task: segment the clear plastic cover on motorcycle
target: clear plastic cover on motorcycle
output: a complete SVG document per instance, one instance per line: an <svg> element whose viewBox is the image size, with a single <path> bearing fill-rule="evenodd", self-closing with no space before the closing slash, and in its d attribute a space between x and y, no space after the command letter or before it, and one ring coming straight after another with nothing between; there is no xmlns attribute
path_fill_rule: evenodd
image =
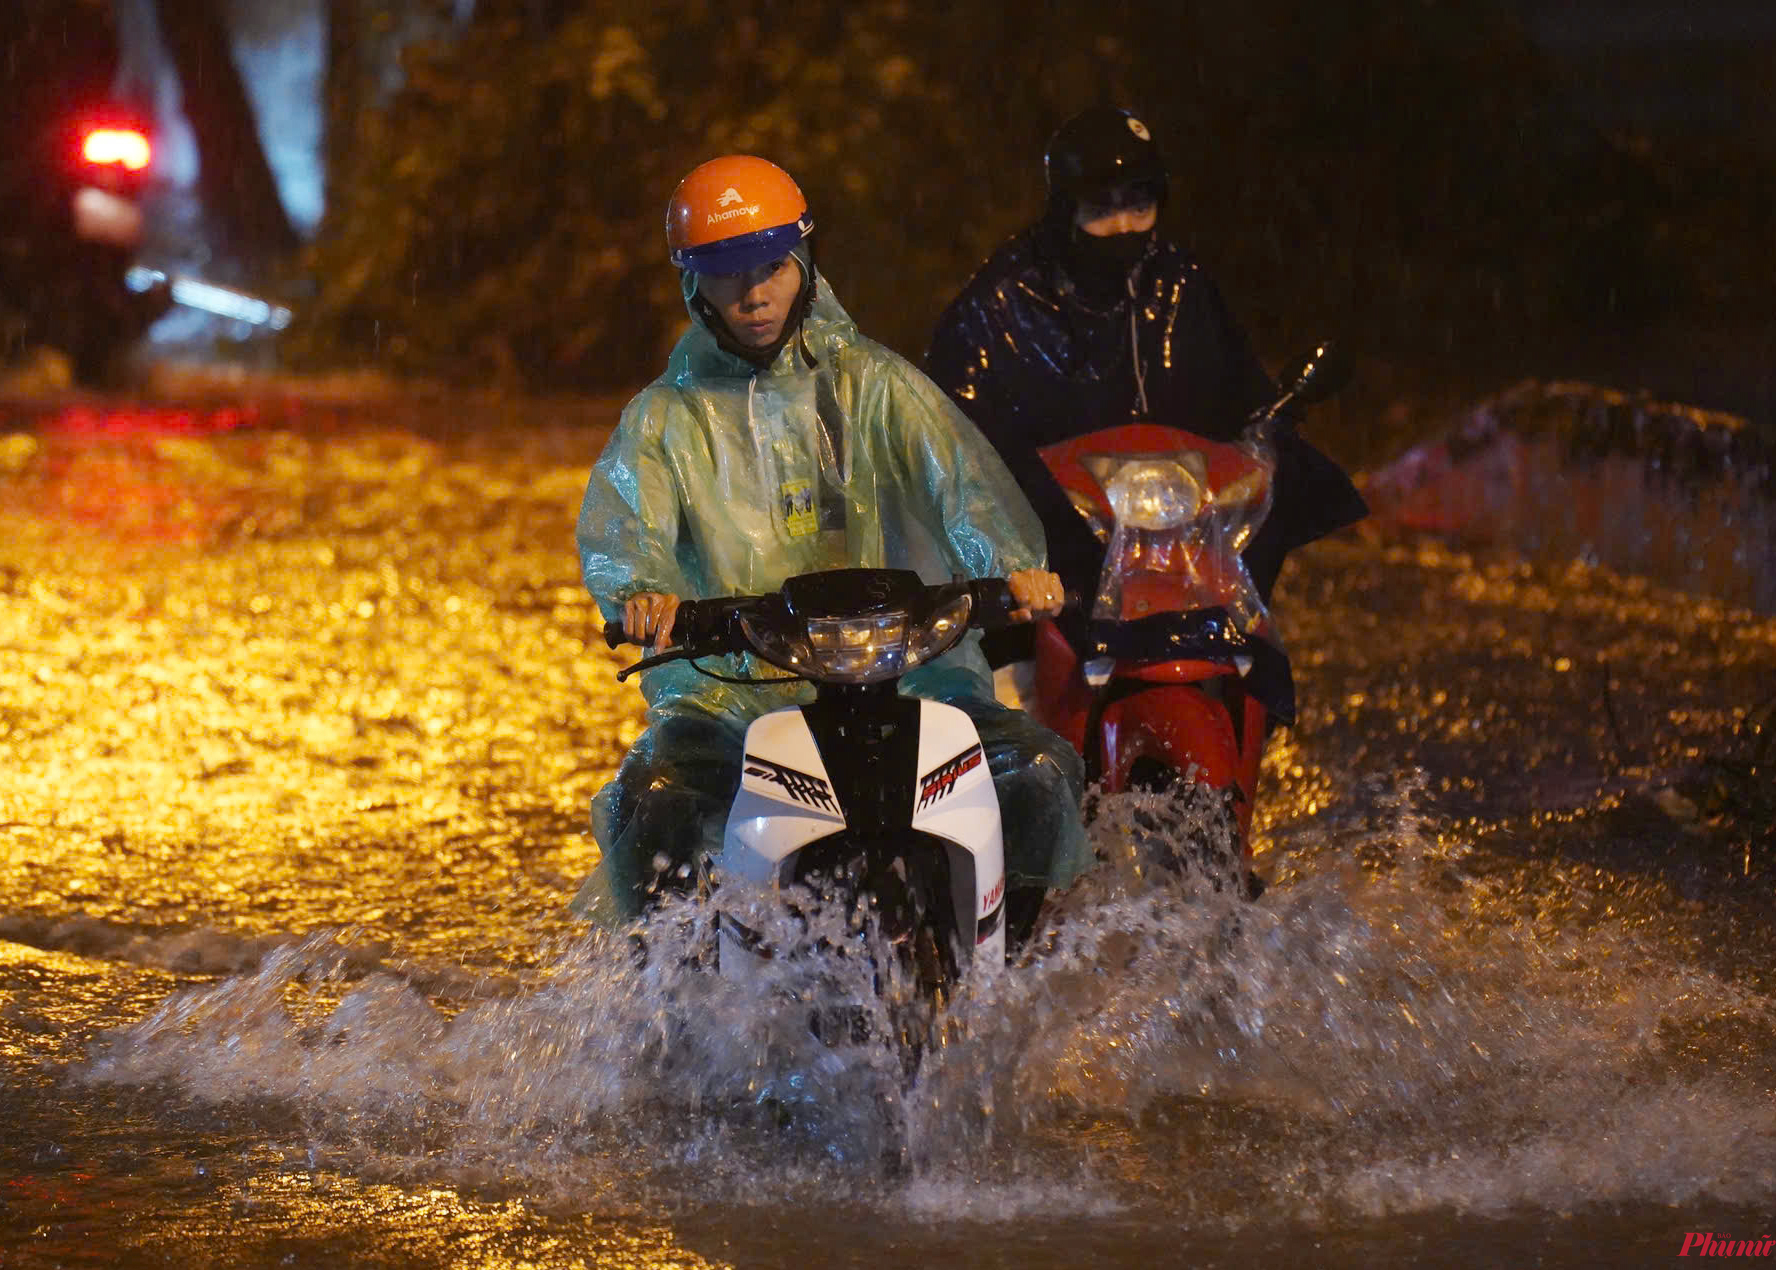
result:
<svg viewBox="0 0 1776 1270"><path fill-rule="evenodd" d="M1174 438L1199 444L1167 451L1088 450L1077 459L1098 485L1111 513L1105 560L1091 610L1094 619L1127 622L1161 613L1224 607L1242 631L1281 646L1267 610L1241 556L1269 512L1276 461L1265 429L1235 444L1209 442L1173 429L1164 429Z"/></svg>

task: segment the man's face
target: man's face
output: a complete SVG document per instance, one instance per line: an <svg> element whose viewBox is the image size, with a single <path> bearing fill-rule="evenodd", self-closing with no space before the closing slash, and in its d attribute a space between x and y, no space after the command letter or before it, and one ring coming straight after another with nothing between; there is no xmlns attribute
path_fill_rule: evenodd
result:
<svg viewBox="0 0 1776 1270"><path fill-rule="evenodd" d="M736 340L750 348L767 349L778 340L803 283L800 264L791 257L786 256L741 274L703 274L698 279L698 291L719 314Z"/></svg>

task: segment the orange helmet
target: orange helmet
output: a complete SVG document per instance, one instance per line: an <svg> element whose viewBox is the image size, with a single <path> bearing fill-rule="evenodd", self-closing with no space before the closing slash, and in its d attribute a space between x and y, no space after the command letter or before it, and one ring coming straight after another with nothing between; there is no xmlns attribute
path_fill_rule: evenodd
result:
<svg viewBox="0 0 1776 1270"><path fill-rule="evenodd" d="M763 159L746 155L730 155L704 162L681 181L668 204L666 228L672 263L681 269L702 273L737 274L785 256L812 232L813 222L800 188L784 170Z"/></svg>

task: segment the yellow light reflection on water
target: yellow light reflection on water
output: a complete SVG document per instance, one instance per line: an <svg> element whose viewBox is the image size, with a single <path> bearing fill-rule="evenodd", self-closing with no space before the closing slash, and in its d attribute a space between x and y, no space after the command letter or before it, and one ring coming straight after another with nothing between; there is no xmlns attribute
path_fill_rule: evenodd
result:
<svg viewBox="0 0 1776 1270"><path fill-rule="evenodd" d="M417 952L504 957L515 924L549 929L596 853L584 831L586 804L639 724L640 696L613 680L620 661L594 640L598 620L578 583L572 525L585 475L603 440L595 429L531 429L475 442L365 429L327 436L272 430L200 436L49 432L0 438L0 839L0 910L16 914L79 912L118 922L207 922L250 933L361 923Z"/></svg>
<svg viewBox="0 0 1776 1270"><path fill-rule="evenodd" d="M690 1248L669 1226L658 1222L602 1221L595 1217L541 1214L523 1201L483 1200L446 1187L408 1189L330 1174L270 1175L254 1180L249 1199L254 1210L253 1241L267 1245L373 1247L423 1265L476 1267L488 1270L579 1270L594 1267L622 1266L659 1270L718 1270L734 1263L710 1258Z"/></svg>

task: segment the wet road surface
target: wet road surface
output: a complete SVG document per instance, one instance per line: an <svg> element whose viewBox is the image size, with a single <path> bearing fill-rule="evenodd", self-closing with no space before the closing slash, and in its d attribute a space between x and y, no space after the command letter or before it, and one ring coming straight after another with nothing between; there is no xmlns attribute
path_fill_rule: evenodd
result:
<svg viewBox="0 0 1776 1270"><path fill-rule="evenodd" d="M1776 623L1592 569L1473 557L1430 543L1339 539L1293 561L1278 594L1305 704L1298 727L1273 739L1258 826L1271 891L1231 939L1224 908L1099 877L1063 905L1063 935L1037 963L958 1002L959 1037L904 1094L864 1048L823 1065L797 1019L587 938L562 907L595 856L583 809L642 723L576 577L571 520L603 434L590 422L436 403L320 415L245 410L12 412L0 438L0 1124L0 1265L877 1265L1238 1265L1287 1258L1309 1265L1664 1264L1691 1231L1761 1238L1776 1194L1776 969L1767 791L1744 776L1759 710L1776 694Z"/></svg>

